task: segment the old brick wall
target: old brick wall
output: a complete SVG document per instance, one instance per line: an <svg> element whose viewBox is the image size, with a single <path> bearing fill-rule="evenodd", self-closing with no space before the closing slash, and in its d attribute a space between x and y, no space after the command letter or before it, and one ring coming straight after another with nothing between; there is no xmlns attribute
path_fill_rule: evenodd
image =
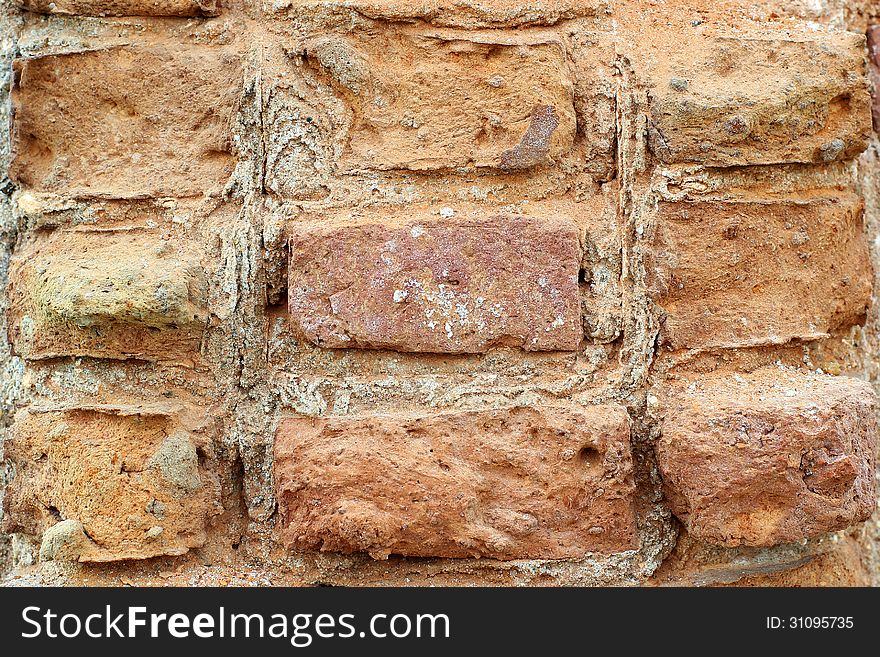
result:
<svg viewBox="0 0 880 657"><path fill-rule="evenodd" d="M880 267L880 118L880 4L869 1L505 0L23 0L2 7L0 157L8 176L0 190L0 333L0 426L4 438L2 571L6 583L133 584L880 585L880 528L877 523L877 400L880 377L880 316L874 298Z"/></svg>

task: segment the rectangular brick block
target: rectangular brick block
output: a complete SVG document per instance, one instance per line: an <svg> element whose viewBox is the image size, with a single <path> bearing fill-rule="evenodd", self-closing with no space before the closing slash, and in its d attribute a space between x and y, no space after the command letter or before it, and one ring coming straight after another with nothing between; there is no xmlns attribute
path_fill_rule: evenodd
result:
<svg viewBox="0 0 880 657"><path fill-rule="evenodd" d="M171 16L184 17L213 15L217 13L217 0L17 0L18 4L30 11L47 14L91 16Z"/></svg>
<svg viewBox="0 0 880 657"><path fill-rule="evenodd" d="M10 178L37 190L75 195L125 198L153 196L189 196L221 190L234 168L229 129L241 85L240 60L232 51L194 46L176 48L128 46L16 60L13 93L13 159L10 169Z"/></svg>
<svg viewBox="0 0 880 657"><path fill-rule="evenodd" d="M825 162L854 157L864 150L871 133L870 97L866 74L863 36L837 31L813 37L774 39L731 37L702 39L658 59L657 69L652 74L652 107L650 119L650 142L653 153L664 162L695 162L716 166L726 166L796 162Z"/></svg>
<svg viewBox="0 0 880 657"><path fill-rule="evenodd" d="M852 379L796 372L779 368L765 368L746 375L727 373L703 375L691 384L682 383L670 392L657 451L658 461L669 505L693 536L722 546L768 546L796 541L845 528L869 517L877 501L874 478L876 445L875 396L870 384Z"/></svg>
<svg viewBox="0 0 880 657"><path fill-rule="evenodd" d="M410 0L346 0L342 2L328 2L324 0L264 0L264 11L285 11L295 15L312 16L318 15L327 16L347 12L375 19L403 22L410 22L421 19L438 25L460 27L485 27L543 25L555 24L559 21L584 16L594 16L606 11L610 4L610 0L532 0L526 3L503 0L421 0L417 3Z"/></svg>
<svg viewBox="0 0 880 657"><path fill-rule="evenodd" d="M18 250L11 261L10 336L15 352L29 360L69 355L85 355L109 358L140 358L148 360L190 360L198 354L200 339L210 317L206 308L207 280L196 252L162 239L158 235L140 231L59 231Z"/></svg>
<svg viewBox="0 0 880 657"><path fill-rule="evenodd" d="M667 315L662 328L663 341L673 348L734 347L779 344L795 339L815 339L860 322L871 300L872 270L862 224L862 202L854 195L842 194L838 197L805 201L739 202L706 201L702 202L661 203L658 212L658 235L650 268L654 275L653 286Z"/></svg>
<svg viewBox="0 0 880 657"><path fill-rule="evenodd" d="M478 215L449 218L423 216L420 222L409 213L396 216L391 213L362 218L344 216L322 223L296 222L291 225L288 299L291 323L300 336L316 344L331 348L362 347L414 352L476 353L500 346L520 347L530 351L577 350L583 336L578 283L581 250L577 225L562 218Z"/></svg>
<svg viewBox="0 0 880 657"><path fill-rule="evenodd" d="M869 76L873 84L872 103L872 118L874 131L880 133L880 25L874 25L869 28L867 32L867 41L869 57Z"/></svg>
<svg viewBox="0 0 880 657"><path fill-rule="evenodd" d="M394 32L389 30L362 36L324 36L305 41L300 50L319 75L324 76L352 109L353 119L347 148L343 156L343 167L348 170L375 169L437 170L455 168L523 169L555 162L572 148L577 130L571 74L562 44L555 42L521 44L497 42L465 34Z"/></svg>
<svg viewBox="0 0 880 657"><path fill-rule="evenodd" d="M11 436L5 443L6 458L11 462L13 474L4 499L6 530L43 534L41 558L95 562L150 558L163 555L180 555L205 543L208 518L220 513L218 480L198 462L205 449L191 433L177 429L171 417L150 415L124 415L82 410L40 412L23 411L17 416Z"/></svg>
<svg viewBox="0 0 880 657"><path fill-rule="evenodd" d="M635 548L636 542L628 414L621 407L608 405L586 408L564 407L521 408L454 412L413 416L380 415L358 418L295 418L282 421L275 439L275 482L282 520L282 538L290 548L346 552L368 552L377 559L393 554L416 556L560 559L584 557L589 552L617 552Z"/></svg>

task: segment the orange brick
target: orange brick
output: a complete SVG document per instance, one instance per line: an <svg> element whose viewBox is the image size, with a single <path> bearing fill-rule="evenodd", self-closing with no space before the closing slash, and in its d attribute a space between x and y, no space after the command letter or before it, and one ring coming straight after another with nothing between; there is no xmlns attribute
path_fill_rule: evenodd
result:
<svg viewBox="0 0 880 657"><path fill-rule="evenodd" d="M183 17L213 15L218 12L216 0L17 0L23 7L30 11L49 14L92 16L176 16Z"/></svg>
<svg viewBox="0 0 880 657"><path fill-rule="evenodd" d="M555 163L572 148L577 130L572 77L562 44L557 41L516 44L467 37L390 31L359 36L324 36L305 41L300 50L318 73L323 74L352 109L354 118L342 164L346 170L376 169L437 170L460 168L516 170ZM410 63L404 68L387 67L390 60Z"/></svg>
<svg viewBox="0 0 880 657"><path fill-rule="evenodd" d="M651 151L663 162L696 162L714 167L795 162L821 163L854 157L864 150L871 133L870 97L866 76L863 36L838 31L813 37L767 39L730 36L703 38L660 58L657 69L652 75L652 103L650 130Z"/></svg>
<svg viewBox="0 0 880 657"><path fill-rule="evenodd" d="M205 449L192 434L176 429L172 419L165 416L116 414L83 410L39 412L23 411L17 416L11 438L4 447L15 472L4 499L7 530L47 533L43 552L45 557L98 562L148 558L163 555L180 555L205 543L207 519L220 512L218 479L198 462ZM52 527L60 521L69 521L53 532Z"/></svg>
<svg viewBox="0 0 880 657"><path fill-rule="evenodd" d="M15 61L16 83L12 95L14 109L12 179L34 189L75 195L126 198L149 196L189 196L221 190L234 168L229 127L241 86L240 62L234 52L203 47L176 48L129 46L23 59Z"/></svg>
<svg viewBox="0 0 880 657"><path fill-rule="evenodd" d="M869 517L875 506L875 452L877 444L874 391L867 383L847 378L801 373L779 368L765 368L747 375L724 373L705 375L689 384L681 381L670 394L656 453L669 505L693 537L723 546L768 546L791 542L846 528Z"/></svg>
<svg viewBox="0 0 880 657"><path fill-rule="evenodd" d="M862 322L871 299L872 270L862 224L862 203L854 194L823 199L759 202L724 202L720 201L661 203L658 213L659 228L651 265L652 283L666 316L662 327L663 341L673 348L739 347L780 344L796 339L813 340Z"/></svg>
<svg viewBox="0 0 880 657"><path fill-rule="evenodd" d="M158 239L156 235L139 231L55 232L16 252L11 265L10 337L16 353L29 359L40 359L68 355L86 355L116 359L134 358L190 363L198 354L201 337L210 317L206 308L207 281L196 251Z"/></svg>
<svg viewBox="0 0 880 657"><path fill-rule="evenodd" d="M403 22L411 22L415 19L425 20L439 25L461 27L482 27L544 25L554 24L561 20L600 14L608 9L611 0L533 0L526 4L504 0L431 0L415 2L408 0L351 0L329 3L323 0L286 0L282 2L265 0L264 7L266 11L283 11L295 16L329 16L347 12L376 19Z"/></svg>
<svg viewBox="0 0 880 657"><path fill-rule="evenodd" d="M298 418L283 420L275 437L275 481L282 518L282 538L289 547L347 552L364 551L379 559L393 553L415 556L576 559L593 552L617 552L635 548L634 488L627 413L617 405L584 408L566 407L523 408L352 418Z"/></svg>

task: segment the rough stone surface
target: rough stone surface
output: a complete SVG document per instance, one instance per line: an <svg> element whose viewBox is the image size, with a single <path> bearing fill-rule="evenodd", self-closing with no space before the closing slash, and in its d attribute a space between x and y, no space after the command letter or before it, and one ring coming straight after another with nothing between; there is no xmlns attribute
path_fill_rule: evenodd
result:
<svg viewBox="0 0 880 657"><path fill-rule="evenodd" d="M417 556L578 559L590 552L624 551L635 547L633 500L633 469L629 441L629 418L622 408L610 405L586 408L549 407L538 410L523 408L457 412L417 417L385 416L337 419L296 418L283 421L276 436L275 455L276 480L285 542L294 547L347 552L368 551L375 559L394 554Z"/></svg>
<svg viewBox="0 0 880 657"><path fill-rule="evenodd" d="M190 442L187 448L168 449L171 419L163 416L124 415L79 410L71 411L23 412L17 419L12 438L6 441L6 453L17 465L16 476L6 494L7 528L44 533L40 557L99 562L182 554L191 548L201 547L206 540L205 525L210 517L217 514L218 483L215 475L198 466L195 443ZM173 440L182 441L186 436L176 433ZM186 485L182 488L180 478L184 476Z"/></svg>
<svg viewBox="0 0 880 657"><path fill-rule="evenodd" d="M35 189L84 196L132 197L173 195L186 197L225 184L235 166L228 129L240 89L240 66L235 53L206 52L197 48L127 47L119 46L17 60L15 64L13 158L10 168L10 178Z"/></svg>
<svg viewBox="0 0 880 657"><path fill-rule="evenodd" d="M30 11L48 14L57 14L91 16L174 16L184 17L216 14L218 10L216 0L24 0L18 0L22 7Z"/></svg>
<svg viewBox="0 0 880 657"><path fill-rule="evenodd" d="M675 548L651 579L651 584L661 586L769 587L870 586L870 573L863 562L862 537L859 531L832 534L807 547L802 543L783 546L772 550L745 547L723 548L700 541L683 531L680 535Z"/></svg>
<svg viewBox="0 0 880 657"><path fill-rule="evenodd" d="M650 119L652 151L664 162L695 162L715 166L729 166L797 162L825 162L851 157L865 149L870 133L870 96L865 74L864 38L860 35L841 33L818 39L773 39L726 36L701 42L695 58L694 50L682 47L676 56L669 57L655 75L652 93L655 97ZM678 80L687 81L686 85L674 84Z"/></svg>
<svg viewBox="0 0 880 657"><path fill-rule="evenodd" d="M726 586L753 587L870 587L870 582L861 559L858 541L848 537L841 540L831 549L790 570L783 569L773 573L750 575Z"/></svg>
<svg viewBox="0 0 880 657"><path fill-rule="evenodd" d="M10 337L17 353L27 358L49 358L64 355L91 355L114 358L134 357L155 360L193 357L198 351L200 336L207 322L207 283L196 254L185 251L173 253L178 247L143 234L124 231L119 233L108 232L55 234L44 240L36 240L30 249L22 248L12 263L10 276L12 284Z"/></svg>
<svg viewBox="0 0 880 657"><path fill-rule="evenodd" d="M77 560L89 541L80 522L70 519L61 521L50 527L43 533L39 553L40 560L44 561L55 560Z"/></svg>
<svg viewBox="0 0 880 657"><path fill-rule="evenodd" d="M320 346L384 348L402 351L460 353L479 352L500 346L512 346L534 351L578 349L583 333L578 286L581 251L577 228L563 216L543 218L502 215L445 219L427 216L421 220L389 225L376 218L358 221L342 218L330 225L295 223L290 239L289 300L290 318L303 336Z"/></svg>
<svg viewBox="0 0 880 657"><path fill-rule="evenodd" d="M669 505L693 536L722 546L766 546L797 541L844 528L868 518L875 507L876 494L874 476L877 445L874 392L865 383L844 378L789 372L769 367L744 376L736 374L708 376L689 384L683 383L670 394L656 455Z"/></svg>
<svg viewBox="0 0 880 657"><path fill-rule="evenodd" d="M862 322L871 301L872 270L862 223L862 202L852 194L837 197L753 202L689 202L661 204L658 213L658 235L654 255L654 286L666 315L662 331L663 340L674 348L740 347L780 344L796 339L815 339Z"/></svg>

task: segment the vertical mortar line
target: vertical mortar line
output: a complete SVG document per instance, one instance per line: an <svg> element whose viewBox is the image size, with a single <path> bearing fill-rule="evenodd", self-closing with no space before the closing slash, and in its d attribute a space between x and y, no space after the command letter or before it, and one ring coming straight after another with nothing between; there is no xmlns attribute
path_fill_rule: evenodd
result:
<svg viewBox="0 0 880 657"><path fill-rule="evenodd" d="M8 301L8 265L18 233L18 229L11 196L14 188L6 175L11 156L10 136L11 124L11 108L12 62L17 51L18 35L21 23L20 13L12 3L4 3L0 11L0 65L3 69L0 84L0 159L3 173L3 187L0 198L0 288L2 295L0 302L0 380L0 457L0 521L4 520L3 502L10 469L6 462L4 445L14 409L19 398L23 369L21 360L12 355L8 337L8 329L6 321L6 309ZM12 558L11 537L0 533L0 577L4 576L13 565Z"/></svg>
<svg viewBox="0 0 880 657"><path fill-rule="evenodd" d="M633 420L632 434L634 459L640 475L637 479L639 497L644 508L640 515L640 537L643 577L651 576L674 547L677 533L669 511L662 504L662 493L653 454L652 439L656 432L656 422L648 413L647 394L651 370L655 356L659 324L654 305L648 294L646 263L646 244L653 232L652 217L646 210L651 201L647 144L648 96L627 53L621 51L619 42L616 65L621 80L618 87L616 116L618 142L619 208L623 245L622 280L625 308L624 344L621 356L623 370L620 380L621 393Z"/></svg>
<svg viewBox="0 0 880 657"><path fill-rule="evenodd" d="M232 420L224 431L225 441L235 447L241 481L242 503L252 522L266 522L274 512L271 475L271 437L274 430L274 406L267 381L269 352L264 267L263 214L265 189L266 145L263 84L266 32L253 24L249 30L248 63L244 72L243 90L252 89L239 111L243 113L237 124L244 134L242 142L248 150L252 168L246 181L233 245L236 255L238 302L231 316L228 335L232 348L238 352L239 372L230 388L229 406L232 411Z"/></svg>
<svg viewBox="0 0 880 657"><path fill-rule="evenodd" d="M649 221L643 217L643 202L648 191L639 177L646 169L646 119L643 95L628 57L620 52L616 63L622 79L617 98L619 198L619 212L622 217L623 246L622 279L625 300L630 312L625 314L627 326L622 357L626 359L621 377L621 387L634 393L644 386L654 355L654 344L658 329L656 318L651 311L652 304L647 294L643 241L650 233Z"/></svg>

